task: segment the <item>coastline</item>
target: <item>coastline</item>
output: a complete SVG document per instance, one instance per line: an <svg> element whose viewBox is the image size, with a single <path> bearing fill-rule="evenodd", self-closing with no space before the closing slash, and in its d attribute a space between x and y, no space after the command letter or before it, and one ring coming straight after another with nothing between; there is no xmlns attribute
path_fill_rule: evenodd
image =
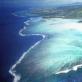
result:
<svg viewBox="0 0 82 82"><path fill-rule="evenodd" d="M14 79L13 82L18 82L21 78L21 76L16 74L15 72L17 72L12 70L15 68L20 62L21 64L22 59L24 58L26 54L30 52L30 50L34 48L36 46L43 40L44 40L46 36L42 34L23 34L22 31L25 30L25 27L23 28L19 31L19 35L23 37L26 36L31 36L35 35L36 36L42 36L43 39L42 39L38 41L33 45L26 51L23 53L23 54L15 64L10 68L9 72L13 77L14 75ZM67 73L71 71L76 71L80 68L82 68L82 64L79 64L74 66L70 69L65 69L67 70L60 71L54 74L62 74Z"/></svg>
<svg viewBox="0 0 82 82"><path fill-rule="evenodd" d="M43 40L45 39L45 35L37 34L32 34L32 35L28 35L29 36L33 36L33 35L37 36L42 36L43 39L38 41L39 42L37 42L32 46L25 52L23 54L15 64L13 64L9 71L9 73L13 76L14 76L13 82L18 82L21 78L21 76L14 73L16 72L12 70L15 68L20 62L21 64L22 59L24 58L26 54L30 52L30 50L34 48L36 46ZM22 34L22 31L26 28L24 28L19 31L19 35L23 37L26 36L28 36L24 34Z"/></svg>

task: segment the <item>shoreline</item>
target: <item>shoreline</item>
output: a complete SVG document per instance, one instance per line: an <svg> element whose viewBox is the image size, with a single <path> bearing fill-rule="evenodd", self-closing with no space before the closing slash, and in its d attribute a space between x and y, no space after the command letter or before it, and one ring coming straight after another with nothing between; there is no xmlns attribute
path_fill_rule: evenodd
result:
<svg viewBox="0 0 82 82"><path fill-rule="evenodd" d="M14 75L13 82L18 82L21 78L21 76L16 74L15 72L17 72L12 70L15 68L20 62L21 64L22 59L24 58L26 54L30 52L30 50L36 46L43 40L44 40L45 36L45 35L38 34L34 34L28 35L22 34L22 31L26 28L24 28L19 31L19 35L23 37L26 36L31 36L35 35L36 36L42 36L43 39L38 41L25 52L23 54L15 64L13 64L9 71L9 72L13 77Z"/></svg>
<svg viewBox="0 0 82 82"><path fill-rule="evenodd" d="M9 71L9 73L13 76L14 76L13 82L17 82L21 79L21 75L16 74L16 71L12 70L20 63L21 63L22 60L25 56L26 55L30 52L30 50L34 48L36 46L43 40L46 38L46 35L40 34L24 34L21 32L27 28L23 27L19 32L19 35L23 37L26 36L34 36L32 35L38 36L42 36L42 39L38 41L33 45L31 46L30 47L28 50L23 53L21 57L20 56L18 62L17 60L15 64L13 64ZM80 65L76 65L69 69L68 69L61 71L60 71L54 74L62 74L69 73L71 71L76 71L80 68L82 68L82 64L78 64Z"/></svg>

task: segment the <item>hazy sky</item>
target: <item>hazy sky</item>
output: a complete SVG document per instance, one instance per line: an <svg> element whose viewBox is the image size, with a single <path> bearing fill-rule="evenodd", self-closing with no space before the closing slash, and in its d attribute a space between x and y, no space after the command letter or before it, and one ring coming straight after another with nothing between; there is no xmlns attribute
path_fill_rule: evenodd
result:
<svg viewBox="0 0 82 82"><path fill-rule="evenodd" d="M38 5L40 3L42 5L53 5L62 4L66 4L76 2L82 2L82 0L4 0L5 3L11 4L15 4L18 5L16 4L21 5L28 5L26 4L34 5Z"/></svg>

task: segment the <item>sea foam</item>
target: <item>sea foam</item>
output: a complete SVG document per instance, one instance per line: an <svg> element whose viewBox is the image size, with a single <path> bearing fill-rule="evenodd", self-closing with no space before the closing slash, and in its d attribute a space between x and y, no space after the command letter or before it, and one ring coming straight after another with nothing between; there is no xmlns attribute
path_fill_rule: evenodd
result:
<svg viewBox="0 0 82 82"><path fill-rule="evenodd" d="M23 33L24 30L27 30L28 27L25 27L19 31L19 33L20 36L27 36L30 35L31 36L32 35L42 36L44 38L41 40L35 43L34 45L29 48L30 49L23 53L23 55L19 58L19 60L10 68L9 73L14 76L14 80L13 80L14 82L20 82L20 79L21 79L21 75L19 75L16 73L16 71L13 70L18 64L20 64L21 62L24 59L25 55L27 55L28 53L30 53L31 50L36 47L34 47L39 45L42 42L42 40L45 40L46 37L46 35L45 35L44 30L46 30L47 31L45 28L44 30L40 30L43 31L43 32L40 33L39 35L39 33L40 31L38 32L34 30L36 33L33 34L31 33L31 34L28 33L26 34ZM59 28L57 28L57 31L55 31L56 30L51 28L52 30L48 29L48 33L47 34L50 33L50 34L54 32L59 32L62 31L62 29L66 29L66 30L68 29L71 28L71 29L76 29L76 30L81 31L81 30L78 30L78 28L75 27L75 28L74 27L76 24L75 24L76 22L72 24L74 25L73 28L72 28L72 26L69 27L69 28L65 28L67 26L67 23L69 25L68 22L66 22L66 24L64 25L65 27L62 26L62 24L60 24L61 26L59 26L64 28L61 28L61 30ZM55 73L53 72L55 74L67 73L73 70L73 71L77 71L78 70L78 68L81 68L82 67L82 64L75 65L72 68L67 68L68 69L62 70L62 71L55 72ZM29 22L31 22L32 21L32 23L38 22L39 21L40 22L40 20L43 20L43 19L41 19L37 21L36 19L31 19L25 22L25 24L27 24L29 26ZM52 24L51 27L53 26L53 24L58 24L58 23L62 23L58 21L58 23L55 23L53 22L53 24L51 23L50 24ZM54 18L53 20L59 20ZM65 20L65 19L62 19L62 20ZM45 25L47 27L48 25ZM50 63L51 64L51 63L53 64L52 62ZM77 25L79 25L78 23ZM81 29L81 27L79 29ZM44 67L46 66L44 65ZM49 21L52 22L52 21ZM56 46L54 45L54 46ZM36 21L35 20L36 20ZM48 20L47 20L48 21ZM67 21L67 20L66 21ZM69 21L70 21L70 20ZM76 21L76 20L75 20ZM44 23L45 24L45 23ZM57 27L57 26L56 26ZM54 31L53 30L54 30Z"/></svg>

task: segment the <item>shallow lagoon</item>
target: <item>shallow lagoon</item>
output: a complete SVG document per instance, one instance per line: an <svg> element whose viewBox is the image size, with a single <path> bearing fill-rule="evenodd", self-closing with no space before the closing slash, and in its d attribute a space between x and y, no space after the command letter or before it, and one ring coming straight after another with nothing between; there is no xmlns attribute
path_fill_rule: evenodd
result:
<svg viewBox="0 0 82 82"><path fill-rule="evenodd" d="M44 38L43 39L39 41L23 54L21 58L17 61L17 63L13 65L10 71L11 74L15 76L14 81L15 82L17 82L19 79L19 82L25 82L29 81L34 82L68 82L69 80L69 79L64 79L65 76L64 75L67 74L68 74L73 71L73 72L77 70L78 68L82 66L82 47L81 42L82 44L82 37L81 39L82 33L82 23L78 23L79 20L77 19L70 19L52 18L46 19L39 17L35 18L32 18L29 20L25 22L25 24L24 28L20 30L19 34L23 36L40 35ZM70 77L70 81L71 82L76 82L76 80L72 80ZM64 76L63 78L62 75ZM18 76L18 80L17 78ZM62 79L60 80L58 79ZM78 82L80 82L79 80ZM62 80L63 79L63 81Z"/></svg>

